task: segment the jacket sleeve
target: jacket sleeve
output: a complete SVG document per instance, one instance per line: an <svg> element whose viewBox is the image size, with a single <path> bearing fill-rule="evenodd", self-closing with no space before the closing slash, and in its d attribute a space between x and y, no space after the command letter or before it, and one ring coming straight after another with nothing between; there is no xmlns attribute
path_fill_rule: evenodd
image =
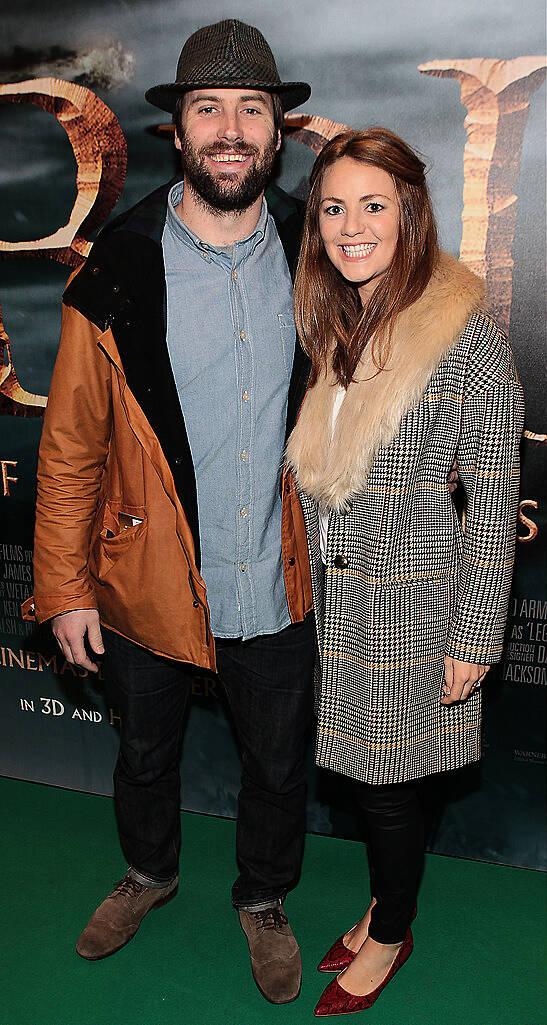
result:
<svg viewBox="0 0 547 1025"><path fill-rule="evenodd" d="M490 665L500 660L511 585L515 546L519 488L519 445L524 423L524 402L511 351L505 337L488 318L479 314L468 324L471 340L463 397L460 439L457 452L458 475L466 494L466 513L462 561L455 612L449 630L447 654L462 661Z"/></svg>
<svg viewBox="0 0 547 1025"><path fill-rule="evenodd" d="M38 458L36 519L34 549L34 597L36 618L41 622L57 614L77 609L96 609L97 605L88 571L88 562L91 531L96 511L111 430L111 385L109 361L97 346L101 332L75 309L63 306L61 339L49 394Z"/></svg>

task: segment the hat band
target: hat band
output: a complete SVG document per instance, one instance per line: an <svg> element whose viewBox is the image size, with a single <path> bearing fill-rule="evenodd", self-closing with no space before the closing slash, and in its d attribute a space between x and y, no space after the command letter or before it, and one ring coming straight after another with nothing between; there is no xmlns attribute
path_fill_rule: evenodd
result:
<svg viewBox="0 0 547 1025"><path fill-rule="evenodd" d="M202 63L194 69L184 68L184 74L181 74L182 69L177 71L176 84L222 82L234 82L241 83L247 81L272 86L277 86L281 84L280 76L262 65L238 63L236 67L231 63L225 66L217 60L211 60L210 62Z"/></svg>

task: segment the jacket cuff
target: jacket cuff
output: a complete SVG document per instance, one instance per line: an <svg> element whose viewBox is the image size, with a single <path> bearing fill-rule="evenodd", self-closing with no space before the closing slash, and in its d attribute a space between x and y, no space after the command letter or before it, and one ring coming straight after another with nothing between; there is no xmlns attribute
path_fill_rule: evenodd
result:
<svg viewBox="0 0 547 1025"><path fill-rule="evenodd" d="M57 615L72 611L94 610L99 611L94 593L90 591L83 594L62 600L58 595L53 596L42 596L36 600L33 596L22 604L23 619L36 619L38 623L42 623ZM34 615L31 613L34 606Z"/></svg>
<svg viewBox="0 0 547 1025"><path fill-rule="evenodd" d="M493 665L501 660L503 650L502 646L485 644L478 641L474 642L460 643L455 640L448 640L445 653L447 656L457 660L474 664L485 665Z"/></svg>

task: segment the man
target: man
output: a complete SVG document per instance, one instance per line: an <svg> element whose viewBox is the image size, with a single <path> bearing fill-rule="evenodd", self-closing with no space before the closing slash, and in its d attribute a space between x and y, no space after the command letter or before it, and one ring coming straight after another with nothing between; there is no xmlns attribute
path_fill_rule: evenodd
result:
<svg viewBox="0 0 547 1025"><path fill-rule="evenodd" d="M82 269L70 281L64 296L62 333L40 448L35 555L36 618L49 620L66 659L95 672L101 653L111 696L121 715L120 752L114 775L117 822L129 872L95 912L77 942L77 953L90 960L108 956L131 939L147 911L176 896L180 834L180 758L183 715L196 669L218 672L228 695L241 746L243 767L237 826L238 876L231 895L248 940L254 977L264 997L277 1004L297 997L301 978L300 951L280 905L299 875L305 827L305 746L312 705L313 632L309 567L301 508L288 473L280 482L283 449L305 387L309 365L295 339L291 278L298 250L301 215L298 203L275 187L264 194L280 144L284 112L305 101L312 91L305 83L282 83L270 48L258 30L231 19L195 32L182 49L175 83L149 89L147 100L174 115L176 146L182 157L183 180L159 189L103 230Z"/></svg>

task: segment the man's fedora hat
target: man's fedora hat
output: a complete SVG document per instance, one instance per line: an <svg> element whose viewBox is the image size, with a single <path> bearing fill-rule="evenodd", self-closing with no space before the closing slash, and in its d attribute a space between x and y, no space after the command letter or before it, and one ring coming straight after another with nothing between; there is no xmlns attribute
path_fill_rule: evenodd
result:
<svg viewBox="0 0 547 1025"><path fill-rule="evenodd" d="M311 87L303 82L282 82L280 78L272 52L263 35L256 28L231 18L199 29L186 41L179 58L175 83L151 87L145 94L147 101L165 111L173 113L178 98L188 91L205 88L233 88L246 87L277 94L285 112L294 108L305 102L311 94Z"/></svg>

